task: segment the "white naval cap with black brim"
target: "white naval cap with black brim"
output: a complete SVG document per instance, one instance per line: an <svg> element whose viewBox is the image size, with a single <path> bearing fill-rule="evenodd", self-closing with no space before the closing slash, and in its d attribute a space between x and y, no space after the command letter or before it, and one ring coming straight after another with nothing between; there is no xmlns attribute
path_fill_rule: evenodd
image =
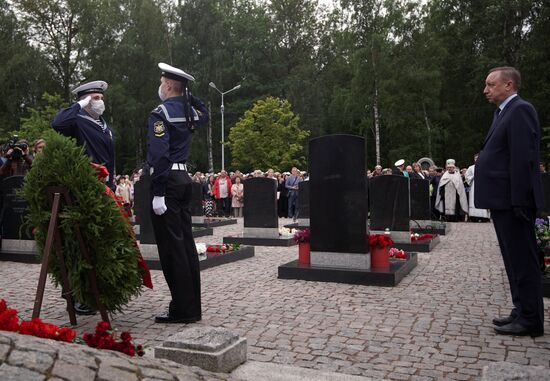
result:
<svg viewBox="0 0 550 381"><path fill-rule="evenodd" d="M73 89L72 92L78 99L84 95L94 93L99 93L103 94L106 89L108 88L108 84L104 81L99 80L85 83Z"/></svg>
<svg viewBox="0 0 550 381"><path fill-rule="evenodd" d="M191 75L182 70L162 62L158 63L158 67L162 70L161 76L178 81L182 82L189 81L195 81L195 78Z"/></svg>

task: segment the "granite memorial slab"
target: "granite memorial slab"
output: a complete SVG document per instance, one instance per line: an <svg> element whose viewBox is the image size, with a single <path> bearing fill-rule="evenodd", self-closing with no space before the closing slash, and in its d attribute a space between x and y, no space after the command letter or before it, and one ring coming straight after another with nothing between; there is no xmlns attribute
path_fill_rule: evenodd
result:
<svg viewBox="0 0 550 381"><path fill-rule="evenodd" d="M190 210L192 218L192 222L203 222L205 213L204 214L203 199L203 188L202 184L194 181L192 184L192 194L190 204Z"/></svg>
<svg viewBox="0 0 550 381"><path fill-rule="evenodd" d="M411 233L445 235L449 233L451 230L452 225L449 223L444 222L446 221L440 221L432 220L427 223L423 225L416 224L415 221L411 221Z"/></svg>
<svg viewBox="0 0 550 381"><path fill-rule="evenodd" d="M0 213L1 218L0 231L1 240L0 253L3 260L7 260L15 255L28 255L27 262L33 263L36 252L36 246L29 227L25 225L25 219L28 209L28 205L25 199L17 193L23 186L24 176L11 176L1 181L0 188L0 197L2 197L2 207Z"/></svg>
<svg viewBox="0 0 550 381"><path fill-rule="evenodd" d="M255 251L254 246L245 246L243 245L234 250L223 253L214 253L208 252L202 255L199 255L199 265L201 270L203 270L229 263L254 257ZM140 244L139 247L142 255L149 268L152 270L160 270L162 269L158 253L157 245L144 244Z"/></svg>
<svg viewBox="0 0 550 381"><path fill-rule="evenodd" d="M320 266L369 269L370 265L370 259L368 243L366 238L367 232L367 183L364 175L365 161L365 143L363 138L350 135L330 135L310 140L309 146L310 154L310 187L316 191L310 193L310 200L311 264Z"/></svg>
<svg viewBox="0 0 550 381"><path fill-rule="evenodd" d="M297 259L278 267L278 279L298 279L308 281L326 282L376 286L389 287L393 287L399 284L401 280L417 266L418 260L418 254L413 252L408 252L409 259L405 260L391 260L389 269L369 268L371 269L348 269L311 266L299 264Z"/></svg>
<svg viewBox="0 0 550 381"><path fill-rule="evenodd" d="M429 184L429 180L421 179L410 179L409 187L410 189L410 211L411 209L410 219L418 221L431 221L431 212Z"/></svg>
<svg viewBox="0 0 550 381"><path fill-rule="evenodd" d="M367 235L368 197L368 184L365 174L365 142L362 137L347 135L330 135L310 140L309 146L310 168L310 195L310 264L306 265L293 261L278 267L278 275L279 279L294 279L355 284L394 286L417 265L417 255L411 252L407 260L392 263L388 269L371 269Z"/></svg>
<svg viewBox="0 0 550 381"><path fill-rule="evenodd" d="M1 185L2 209L1 214L2 218L1 225L2 230L1 233L2 239L25 240L32 240L33 238L29 230L24 228L24 218L26 217L28 209L28 205L26 201L18 192L21 188L23 186L24 176L12 176L2 180Z"/></svg>
<svg viewBox="0 0 550 381"><path fill-rule="evenodd" d="M182 331L171 336L159 347L155 347L155 358L161 358L170 360L184 365L193 366L197 366L203 369L215 372L230 372L238 366L246 361L247 355L247 346L246 339L234 334L228 330L223 328L196 325L194 326L189 326Z"/></svg>
<svg viewBox="0 0 550 381"><path fill-rule="evenodd" d="M289 246L295 244L291 236L282 236L279 232L276 193L277 195L277 182L270 178L258 177L248 179L243 181L244 189L243 225L244 225L242 234L224 237L223 243L236 243L248 245L267 246Z"/></svg>
<svg viewBox="0 0 550 381"><path fill-rule="evenodd" d="M370 210L370 230L375 234L383 234L388 228L392 235L392 239L396 242L410 242L410 214L409 179L403 176L395 175L386 175L371 178L369 182Z"/></svg>
<svg viewBox="0 0 550 381"><path fill-rule="evenodd" d="M432 215L430 196L430 188L429 180L421 179L410 179L410 201L411 205L410 228L413 233L419 233L423 234L427 233L432 234L445 235L450 229L444 221L434 221L431 219Z"/></svg>

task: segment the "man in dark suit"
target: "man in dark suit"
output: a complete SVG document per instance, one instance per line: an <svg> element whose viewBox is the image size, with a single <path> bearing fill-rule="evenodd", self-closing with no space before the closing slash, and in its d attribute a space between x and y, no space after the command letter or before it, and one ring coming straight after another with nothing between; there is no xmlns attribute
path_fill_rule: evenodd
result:
<svg viewBox="0 0 550 381"><path fill-rule="evenodd" d="M509 282L514 306L509 316L493 319L496 333L508 335L529 335L534 337L543 335L544 329L542 282L534 228L536 209L542 207L543 199L541 180L538 165L539 161L540 129L537 114L533 106L517 95L521 80L520 73L512 67L499 67L491 70L486 79L484 91L488 101L498 106L491 126L475 166L476 184L474 203L476 208L490 209Z"/></svg>

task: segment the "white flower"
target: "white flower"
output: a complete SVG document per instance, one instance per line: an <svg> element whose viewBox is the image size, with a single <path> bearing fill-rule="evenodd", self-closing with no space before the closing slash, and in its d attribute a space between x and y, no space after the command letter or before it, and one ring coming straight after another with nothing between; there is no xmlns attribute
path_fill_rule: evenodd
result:
<svg viewBox="0 0 550 381"><path fill-rule="evenodd" d="M202 254L206 253L207 247L205 243L196 243L196 247L198 254Z"/></svg>

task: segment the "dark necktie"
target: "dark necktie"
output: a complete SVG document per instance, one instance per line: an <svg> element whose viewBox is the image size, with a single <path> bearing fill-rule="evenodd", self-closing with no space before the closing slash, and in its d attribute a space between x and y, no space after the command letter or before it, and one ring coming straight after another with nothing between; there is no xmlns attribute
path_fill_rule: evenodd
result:
<svg viewBox="0 0 550 381"><path fill-rule="evenodd" d="M494 113L494 116L493 123L496 121L501 111L501 110L498 106Z"/></svg>

